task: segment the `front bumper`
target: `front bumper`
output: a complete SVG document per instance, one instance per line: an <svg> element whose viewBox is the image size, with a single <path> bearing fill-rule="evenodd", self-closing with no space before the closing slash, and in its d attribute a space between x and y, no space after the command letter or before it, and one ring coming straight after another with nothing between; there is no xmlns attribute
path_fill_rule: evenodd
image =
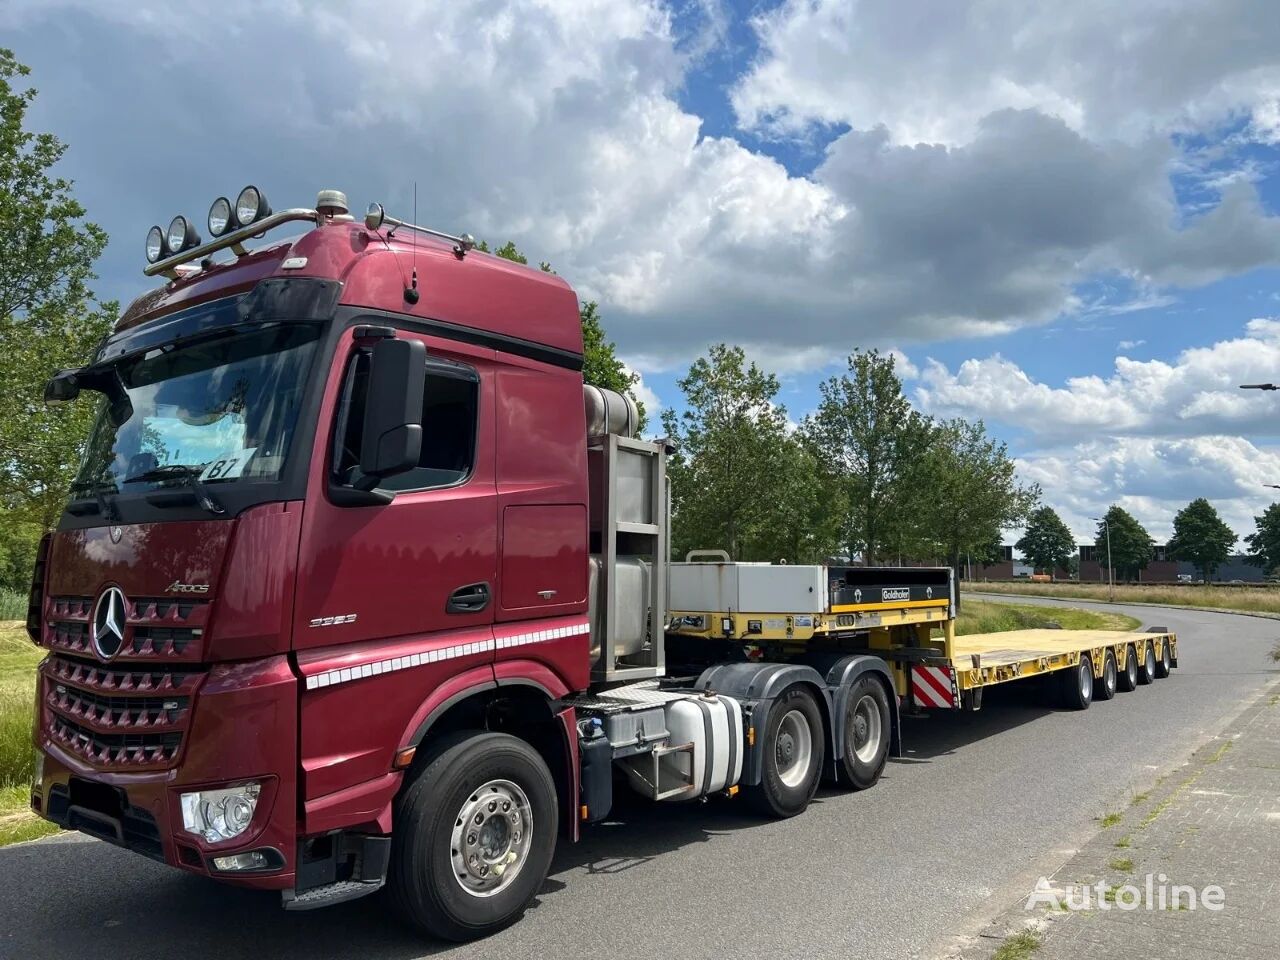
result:
<svg viewBox="0 0 1280 960"><path fill-rule="evenodd" d="M297 681L284 657L272 657L253 662L212 667L193 700L191 721L180 754L170 769L141 772L113 769L112 763L93 765L49 736L51 711L44 698L54 682L48 660L40 667L37 746L44 758L39 782L32 785L31 807L37 814L67 829L75 829L183 870L246 886L270 889L294 887L297 844ZM263 784L251 824L241 836L213 845L183 829L180 795L196 789L240 783L253 779ZM269 859L281 866L256 872L218 872L212 858L265 849L276 852Z"/></svg>

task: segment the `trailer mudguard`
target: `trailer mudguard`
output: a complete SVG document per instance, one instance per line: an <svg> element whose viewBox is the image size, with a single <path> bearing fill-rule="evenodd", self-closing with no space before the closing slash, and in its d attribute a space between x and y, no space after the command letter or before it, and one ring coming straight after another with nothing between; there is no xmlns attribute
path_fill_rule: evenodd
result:
<svg viewBox="0 0 1280 960"><path fill-rule="evenodd" d="M803 664L757 663L728 663L710 667L700 675L694 686L701 691L710 691L737 699L743 708L744 733L746 740L740 784L754 785L759 783L762 775L764 740L759 734L774 699L786 689L796 684L802 684L811 688L817 699L825 726L826 760L824 775L835 776L836 762L832 701L827 682L813 667Z"/></svg>
<svg viewBox="0 0 1280 960"><path fill-rule="evenodd" d="M812 653L801 658L802 662L812 666L826 678L833 704L833 718L843 718L852 686L864 674L873 673L882 679L886 687L891 716L891 738L889 748L889 756L902 757L899 699L896 694L892 670L882 658L868 654L843 655L836 653ZM836 723L834 734L837 756L841 755L844 745L844 723Z"/></svg>

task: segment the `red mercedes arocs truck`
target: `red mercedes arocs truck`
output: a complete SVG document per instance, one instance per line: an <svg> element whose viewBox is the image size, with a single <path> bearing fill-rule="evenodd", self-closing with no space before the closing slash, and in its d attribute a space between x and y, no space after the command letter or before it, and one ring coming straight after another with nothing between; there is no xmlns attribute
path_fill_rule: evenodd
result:
<svg viewBox="0 0 1280 960"><path fill-rule="evenodd" d="M1031 638L962 648L953 628L956 592L949 569L858 569L667 560L669 515L664 442L637 440L631 400L582 384L583 347L576 295L561 278L478 252L471 241L393 219L377 203L357 222L340 191L322 191L315 206L275 212L252 186L210 208L206 243L183 216L147 235L147 273L167 281L134 301L85 367L59 372L46 387L49 402L95 398L100 409L64 514L40 547L26 626L48 653L37 675L33 809L45 818L190 872L280 893L287 909L313 909L390 887L394 902L425 932L459 941L496 930L518 918L544 882L558 840L607 815L618 783L660 802L741 793L767 817L801 813L822 779L861 788L874 785L899 740L899 710L978 708L984 685L1059 670L1071 706L1168 672L1177 650L1171 635L1083 633ZM245 242L290 224L302 233L249 250Z"/></svg>

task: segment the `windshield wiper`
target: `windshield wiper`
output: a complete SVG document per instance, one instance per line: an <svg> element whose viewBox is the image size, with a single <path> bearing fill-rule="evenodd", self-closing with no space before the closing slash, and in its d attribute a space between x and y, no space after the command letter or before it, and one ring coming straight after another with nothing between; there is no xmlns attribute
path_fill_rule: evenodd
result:
<svg viewBox="0 0 1280 960"><path fill-rule="evenodd" d="M100 515L109 522L120 522L120 516L113 499L109 499L107 494L119 493L115 484L104 481L72 485L73 494L78 490L82 492L68 506L69 513L80 514L93 512L93 505L84 499L83 494L91 495ZM78 502L80 509L76 507Z"/></svg>
<svg viewBox="0 0 1280 960"><path fill-rule="evenodd" d="M225 508L210 492L200 477L204 466L177 464L171 464L154 468L126 478L123 482L161 482L174 479L180 479L194 491L197 503L208 512L215 514L225 514Z"/></svg>

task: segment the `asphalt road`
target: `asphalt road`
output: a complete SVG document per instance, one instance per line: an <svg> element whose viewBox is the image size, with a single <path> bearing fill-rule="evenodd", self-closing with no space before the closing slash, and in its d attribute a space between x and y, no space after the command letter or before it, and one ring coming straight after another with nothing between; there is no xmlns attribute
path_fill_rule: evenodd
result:
<svg viewBox="0 0 1280 960"><path fill-rule="evenodd" d="M864 793L823 792L805 815L786 822L757 822L732 800L683 806L630 803L617 820L592 828L577 847L563 847L542 893L520 924L482 943L456 947L424 943L404 928L376 897L309 914L285 914L274 895L226 889L74 834L0 850L0 958L296 957L415 958L442 952L458 958L641 957L932 957L944 952L951 936L976 929L1062 863L1098 828L1094 819L1121 806L1221 728L1280 675L1267 655L1280 633L1280 622L1222 614L1119 607L1148 623L1162 623L1180 634L1180 667L1172 677L1077 714L1042 707L1032 693L991 697L981 713L908 720L904 733L908 756L891 762L880 785Z"/></svg>

